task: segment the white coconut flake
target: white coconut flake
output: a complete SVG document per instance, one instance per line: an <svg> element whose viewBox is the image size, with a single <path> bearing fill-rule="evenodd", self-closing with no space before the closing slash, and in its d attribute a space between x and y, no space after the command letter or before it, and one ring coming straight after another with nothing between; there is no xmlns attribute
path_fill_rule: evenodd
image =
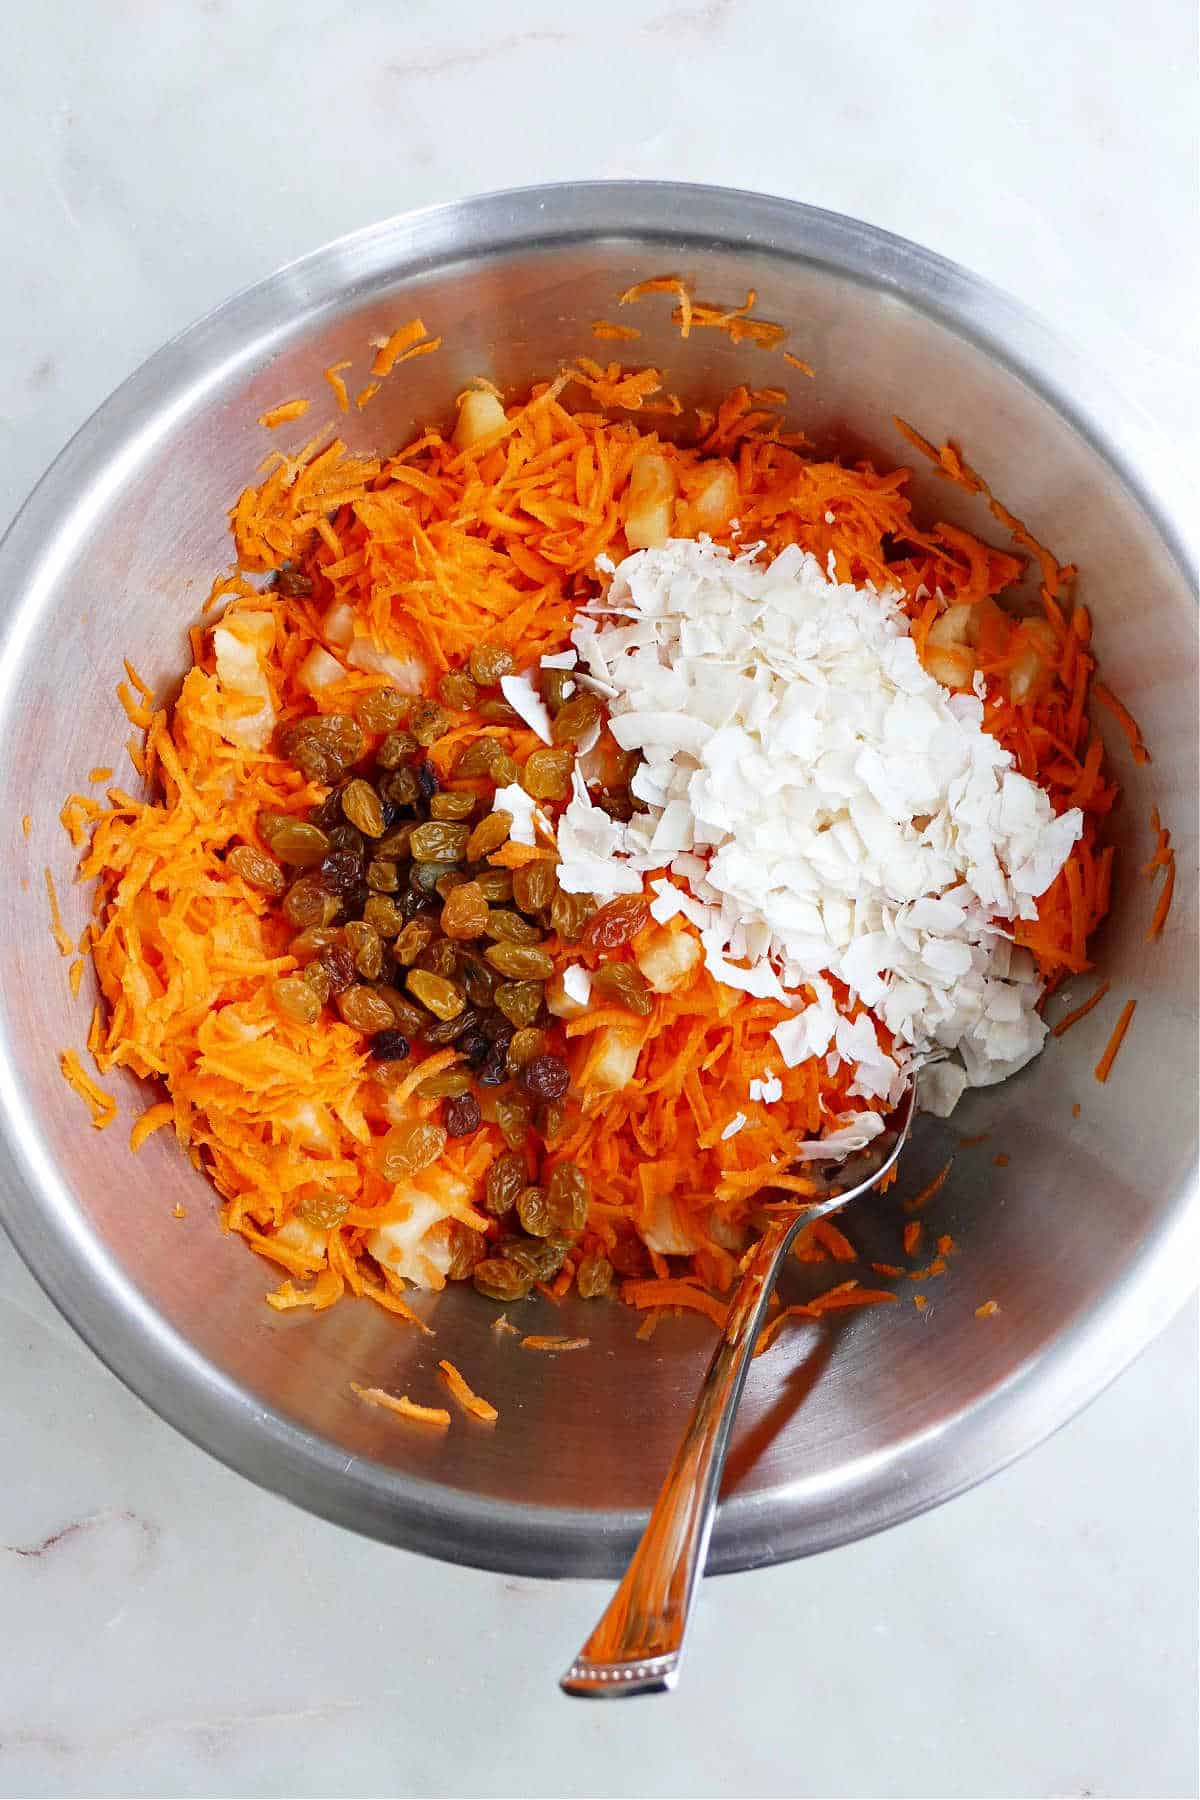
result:
<svg viewBox="0 0 1200 1800"><path fill-rule="evenodd" d="M545 704L526 673L515 675L507 675L501 678L501 689L504 698L530 728L548 745L552 743L551 721Z"/></svg>
<svg viewBox="0 0 1200 1800"><path fill-rule="evenodd" d="M576 667L578 660L578 652L572 648L564 652L543 655L540 659L540 666L544 669L571 670Z"/></svg>
<svg viewBox="0 0 1200 1800"><path fill-rule="evenodd" d="M721 1133L721 1140L729 1140L740 1132L748 1121L745 1114L739 1111L729 1121Z"/></svg>
<svg viewBox="0 0 1200 1800"><path fill-rule="evenodd" d="M536 828L540 824L546 833L550 829L548 823L534 801L517 783L496 790L493 803L493 811L507 814L512 820L509 833L510 841L527 846L534 846L536 842Z"/></svg>
<svg viewBox="0 0 1200 1800"><path fill-rule="evenodd" d="M1012 922L1031 917L1083 828L1077 809L1055 818L1046 794L1018 772L1009 753L983 729L980 691L952 695L922 669L895 594L843 584L795 546L768 563L754 547L737 554L704 540L676 540L630 556L615 569L607 594L576 621L577 680L609 697L613 738L643 758L630 789L646 809L621 825L593 806L581 779L559 825L560 880L565 890L608 897L640 890L644 876L671 867L688 888L651 881L651 913L660 924L680 912L699 930L709 971L728 986L797 1007L772 1034L787 1067L816 1055L854 1063L853 1094L891 1105L914 1059L956 1050L972 1086L999 1080L1037 1053L1047 1029L1033 1009L1041 988L1027 955L1010 947ZM872 1019L842 1020L824 975L843 980L898 1042L895 1056L881 1048Z"/></svg>
<svg viewBox="0 0 1200 1800"><path fill-rule="evenodd" d="M581 964L571 964L563 970L561 979L564 995L576 1004L585 1005L589 1002L591 993L591 976L589 970Z"/></svg>

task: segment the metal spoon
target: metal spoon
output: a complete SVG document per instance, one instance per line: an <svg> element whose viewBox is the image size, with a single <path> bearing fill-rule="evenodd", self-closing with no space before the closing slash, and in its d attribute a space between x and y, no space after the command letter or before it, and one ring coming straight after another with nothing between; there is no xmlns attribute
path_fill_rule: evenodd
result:
<svg viewBox="0 0 1200 1800"><path fill-rule="evenodd" d="M826 1169L827 1197L780 1207L773 1215L744 1270L682 1440L626 1574L604 1614L559 1684L566 1694L581 1697L625 1696L670 1690L677 1678L690 1608L706 1558L732 1426L766 1307L789 1249L803 1226L840 1209L873 1186L895 1161L908 1134L915 1108L915 1088L911 1085L884 1132L861 1151Z"/></svg>

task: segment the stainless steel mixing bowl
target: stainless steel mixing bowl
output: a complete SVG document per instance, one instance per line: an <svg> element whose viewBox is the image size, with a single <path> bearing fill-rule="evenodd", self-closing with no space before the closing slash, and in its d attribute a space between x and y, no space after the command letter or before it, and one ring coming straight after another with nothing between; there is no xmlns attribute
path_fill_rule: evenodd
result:
<svg viewBox="0 0 1200 1800"><path fill-rule="evenodd" d="M0 932L0 1103L4 1128L3 1216L16 1245L56 1303L107 1364L169 1422L249 1477L344 1525L446 1558L528 1573L613 1574L624 1561L668 1459L706 1357L703 1323L667 1320L647 1345L626 1308L527 1305L528 1328L588 1334L590 1350L553 1359L491 1332L492 1307L465 1290L424 1301L433 1340L351 1301L318 1318L275 1314L261 1302L271 1270L217 1227L212 1193L163 1133L130 1158L127 1120L146 1102L132 1081L116 1082L124 1123L97 1134L57 1069L59 1047L82 1044L92 996L73 1004L48 932L42 865L54 871L72 933L87 917L57 808L93 764L121 765L129 729L112 692L125 654L165 693L186 665L186 629L229 550L224 513L265 452L257 414L294 393L315 396L296 443L327 413L321 369L345 357L364 371L369 341L418 310L445 347L399 371L369 408L336 421L356 447L393 446L480 371L514 388L596 345L588 330L634 279L678 271L706 298L737 300L753 285L761 314L791 327L790 347L818 371L809 382L775 356L708 331L681 342L662 299L637 308L635 359L659 364L686 400L710 400L738 381L788 386L795 420L819 443L910 461L894 413L932 437L957 436L1006 502L1080 568L1106 673L1138 717L1156 760L1141 770L1109 733L1126 798L1112 825L1122 853L1113 914L1097 952L1117 996L1137 996L1137 1018L1107 1088L1091 1076L1116 1006L1095 1013L1013 1082L970 1098L950 1125L927 1122L907 1158L901 1194L924 1182L963 1136L988 1131L988 1143L963 1150L928 1220L962 1247L920 1316L910 1300L790 1340L753 1370L709 1566L726 1570L784 1559L871 1532L952 1495L1038 1442L1092 1397L1146 1343L1187 1292L1195 1273L1196 1013L1194 880L1196 611L1177 508L1155 445L1038 322L1002 295L930 253L851 220L757 195L659 184L603 184L506 193L392 220L319 251L224 305L150 360L86 425L39 486L0 549L0 806L10 871ZM501 1406L501 1423L426 1435L355 1401L351 1378L433 1399L436 1358L448 1355ZM1147 945L1149 808L1155 801L1175 831L1182 878L1163 942ZM914 490L930 513L998 533L981 504L920 469ZM865 1206L850 1227L870 1256L896 1257L896 1200Z"/></svg>

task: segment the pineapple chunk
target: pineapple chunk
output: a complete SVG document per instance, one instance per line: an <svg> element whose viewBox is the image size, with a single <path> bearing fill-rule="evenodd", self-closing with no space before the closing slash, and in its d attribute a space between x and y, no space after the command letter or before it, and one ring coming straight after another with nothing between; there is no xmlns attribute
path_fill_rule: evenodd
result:
<svg viewBox="0 0 1200 1800"><path fill-rule="evenodd" d="M471 390L463 395L453 435L454 446L462 452L499 429L506 421L505 411L498 399L490 393L480 390Z"/></svg>
<svg viewBox="0 0 1200 1800"><path fill-rule="evenodd" d="M660 546L671 536L673 505L678 488L674 471L665 457L648 452L637 459L631 472L625 505L625 536L631 550Z"/></svg>
<svg viewBox="0 0 1200 1800"><path fill-rule="evenodd" d="M617 1091L629 1084L635 1076L641 1044L640 1037L628 1028L610 1025L601 1032L601 1053L591 1067L588 1078L589 1090Z"/></svg>
<svg viewBox="0 0 1200 1800"><path fill-rule="evenodd" d="M635 960L640 971L656 994L664 994L672 992L685 984L702 959L702 947L698 938L690 932L659 929L644 934L637 948Z"/></svg>

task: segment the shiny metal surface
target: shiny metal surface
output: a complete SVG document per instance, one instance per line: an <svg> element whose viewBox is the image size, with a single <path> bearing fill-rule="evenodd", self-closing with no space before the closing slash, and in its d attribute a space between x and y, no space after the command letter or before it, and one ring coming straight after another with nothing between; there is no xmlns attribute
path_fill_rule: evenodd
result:
<svg viewBox="0 0 1200 1800"><path fill-rule="evenodd" d="M1100 1008L1012 1083L973 1095L949 1124L920 1120L892 1193L858 1207L855 1235L869 1258L896 1260L903 1198L958 1150L954 1174L926 1213L928 1234L951 1231L961 1249L921 1317L908 1302L798 1332L750 1371L708 1563L716 1571L767 1563L861 1536L947 1498L1043 1439L1111 1379L1170 1315L1195 1280L1196 1252L1195 603L1180 500L1153 434L1017 304L925 251L850 220L760 196L653 184L602 184L502 194L396 219L331 245L227 303L150 360L85 427L42 481L0 549L0 805L10 873L0 927L0 1094L3 1218L19 1250L64 1313L108 1364L170 1422L243 1473L342 1524L443 1557L529 1573L617 1574L627 1561L685 1419L712 1337L702 1321L666 1320L646 1345L626 1308L528 1306L529 1329L584 1333L592 1347L565 1360L531 1354L490 1332L491 1309L459 1290L421 1304L439 1334L429 1341L349 1301L315 1320L273 1313L261 1303L270 1271L215 1226L212 1193L160 1133L131 1161L126 1126L143 1097L115 1081L125 1123L98 1135L57 1072L57 1050L84 1041L91 992L74 1005L48 935L41 867L53 869L73 933L88 916L56 810L94 763L121 765L128 726L112 694L125 654L165 693L186 663L186 629L228 552L223 515L265 451L255 415L298 391L316 401L293 441L320 422L323 367L346 356L364 367L367 342L417 310L446 346L397 373L370 408L337 421L357 447L389 447L479 371L518 384L591 346L588 329L632 280L676 270L715 300L758 289L760 314L791 326L790 348L818 369L808 383L773 356L709 332L681 344L664 303L639 307L637 358L659 363L684 399L709 398L741 379L788 385L795 419L818 443L907 462L894 413L932 437L953 433L1030 527L1078 563L1107 674L1139 719L1156 761L1139 770L1110 733L1125 798L1112 826L1125 857L1099 959L1117 994L1138 996L1137 1017L1106 1089L1090 1075L1112 1017ZM465 1420L434 1440L354 1401L351 1378L430 1397L446 1354L501 1407L496 1430ZM1164 941L1144 942L1152 896L1141 878L1152 802L1175 830L1181 877ZM995 530L979 502L921 470L916 495L931 514ZM958 1137L986 1131L988 1143L959 1151ZM989 1298L1001 1312L980 1322L973 1309ZM799 1296L812 1269L788 1275Z"/></svg>
<svg viewBox="0 0 1200 1800"><path fill-rule="evenodd" d="M676 1452L628 1568L614 1596L559 1684L565 1693L578 1698L631 1697L670 1690L677 1681L693 1599L705 1565L733 1424L769 1301L802 1228L839 1211L868 1192L897 1161L913 1123L916 1089L911 1084L885 1134L833 1170L826 1190L814 1183L815 1198L774 1207L740 1274L725 1321Z"/></svg>

